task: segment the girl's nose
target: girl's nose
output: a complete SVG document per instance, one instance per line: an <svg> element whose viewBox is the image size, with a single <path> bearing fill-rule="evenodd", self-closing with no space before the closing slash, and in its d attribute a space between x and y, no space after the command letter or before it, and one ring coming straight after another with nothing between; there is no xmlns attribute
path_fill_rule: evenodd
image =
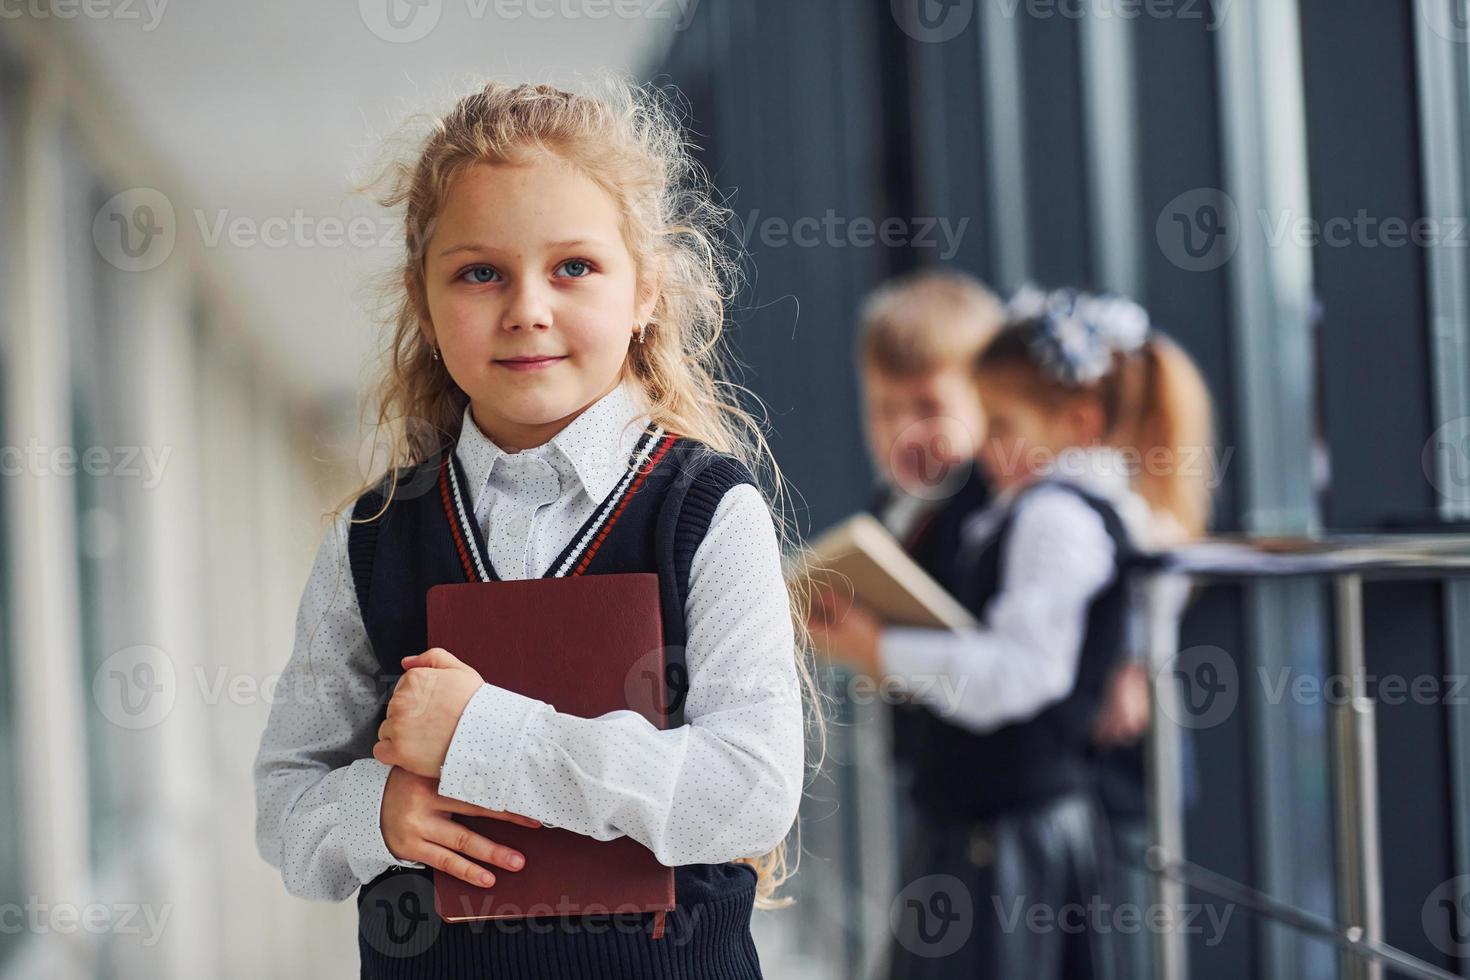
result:
<svg viewBox="0 0 1470 980"><path fill-rule="evenodd" d="M501 327L508 330L526 329L549 326L552 318L549 290L541 284L523 280L512 286L502 318Z"/></svg>

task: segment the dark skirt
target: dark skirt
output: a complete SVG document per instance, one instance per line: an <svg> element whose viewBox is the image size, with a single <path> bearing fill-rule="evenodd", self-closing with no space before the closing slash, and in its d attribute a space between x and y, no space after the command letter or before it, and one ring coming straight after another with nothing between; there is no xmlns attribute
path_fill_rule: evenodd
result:
<svg viewBox="0 0 1470 980"><path fill-rule="evenodd" d="M358 897L359 919L358 940L362 980L558 980L584 977L605 980L761 980L762 975L750 927L757 879L754 869L743 863L681 866L675 870L676 908L667 913L663 937L652 939L652 913L581 916L547 916L462 923L443 922L435 912L432 873L427 869L390 869L363 888Z"/></svg>
<svg viewBox="0 0 1470 980"><path fill-rule="evenodd" d="M1113 980L1112 953L1106 915L1111 897L1107 881L1109 854L1106 823L1091 795L1074 792L1021 812L983 821L948 819L920 811L903 859L899 893L891 907L890 980L948 980L952 979Z"/></svg>

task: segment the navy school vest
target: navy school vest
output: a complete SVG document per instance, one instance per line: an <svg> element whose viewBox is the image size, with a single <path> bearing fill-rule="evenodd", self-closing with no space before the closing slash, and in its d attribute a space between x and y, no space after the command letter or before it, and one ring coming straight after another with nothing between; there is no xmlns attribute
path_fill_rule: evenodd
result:
<svg viewBox="0 0 1470 980"><path fill-rule="evenodd" d="M359 946L363 978L528 978L533 977L748 978L761 976L750 927L757 874L748 864L732 862L678 866L675 870L676 908L666 914L663 935L653 939L654 913L535 917L462 923L444 923L434 911L432 868L392 867L358 890ZM669 728L684 724L683 703L687 685L684 609L692 559L726 490L756 480L736 458L652 425L640 438L631 458L635 463L553 561L547 574L658 573L669 689ZM378 720L381 725L393 684L402 675L401 658L427 649L426 591L435 584L479 581L477 563L496 579L476 521L462 468L451 444L417 467L403 468L386 510L383 506L386 480L357 500L349 537L349 558L361 612L386 688Z"/></svg>
<svg viewBox="0 0 1470 980"><path fill-rule="evenodd" d="M960 538L960 529L966 517L988 505L994 495L983 469L972 461L956 491L922 516L901 543L908 554L939 584L952 594L957 594L954 565ZM919 714L924 708L910 701L894 701L889 712L892 740L892 752L895 764L905 768L912 767L918 751L923 724ZM879 489L869 504L868 512L880 519L896 491L886 486Z"/></svg>
<svg viewBox="0 0 1470 980"><path fill-rule="evenodd" d="M945 719L940 711L926 704L921 710L917 768L911 795L927 813L945 818L985 819L1020 811L1074 791L1093 788L1096 776L1090 733L1109 673L1125 647L1129 595L1124 569L1130 567L1135 553L1121 518L1107 501L1064 480L1042 480L1020 491L1024 495L1048 484L1074 493L1099 514L1114 545L1117 572L1089 604L1074 686L1068 695L1031 718L981 734ZM957 596L983 624L986 606L1000 589L1002 560L1019 496L981 547L956 560Z"/></svg>

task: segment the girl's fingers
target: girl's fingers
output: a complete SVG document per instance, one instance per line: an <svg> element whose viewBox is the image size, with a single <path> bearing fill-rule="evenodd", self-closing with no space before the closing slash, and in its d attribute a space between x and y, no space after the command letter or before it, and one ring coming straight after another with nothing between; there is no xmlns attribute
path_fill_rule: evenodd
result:
<svg viewBox="0 0 1470 980"><path fill-rule="evenodd" d="M454 821L447 819L437 819L430 823L425 839L449 848L455 852L488 864L514 871L524 866L524 856L514 849L495 842Z"/></svg>
<svg viewBox="0 0 1470 980"><path fill-rule="evenodd" d="M503 820L529 827L537 827L541 825L538 820L505 811L490 809L441 795L437 795L436 809L462 814Z"/></svg>
<svg viewBox="0 0 1470 980"><path fill-rule="evenodd" d="M490 887L495 883L495 877L491 872L449 849L425 839L421 845L424 853L414 859L469 883L482 887Z"/></svg>

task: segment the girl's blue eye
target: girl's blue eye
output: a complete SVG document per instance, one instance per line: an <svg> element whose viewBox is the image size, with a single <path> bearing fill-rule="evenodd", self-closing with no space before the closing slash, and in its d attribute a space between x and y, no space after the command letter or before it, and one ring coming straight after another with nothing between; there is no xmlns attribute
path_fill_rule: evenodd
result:
<svg viewBox="0 0 1470 980"><path fill-rule="evenodd" d="M495 270L487 266L480 265L472 267L462 274L461 278L467 278L467 281L477 284L484 284L492 281L489 277L495 275Z"/></svg>
<svg viewBox="0 0 1470 980"><path fill-rule="evenodd" d="M582 271L572 272L571 277L576 278L580 278L590 273L591 269L590 265L585 260L575 259L565 261L562 265L562 268L569 270L577 269Z"/></svg>

